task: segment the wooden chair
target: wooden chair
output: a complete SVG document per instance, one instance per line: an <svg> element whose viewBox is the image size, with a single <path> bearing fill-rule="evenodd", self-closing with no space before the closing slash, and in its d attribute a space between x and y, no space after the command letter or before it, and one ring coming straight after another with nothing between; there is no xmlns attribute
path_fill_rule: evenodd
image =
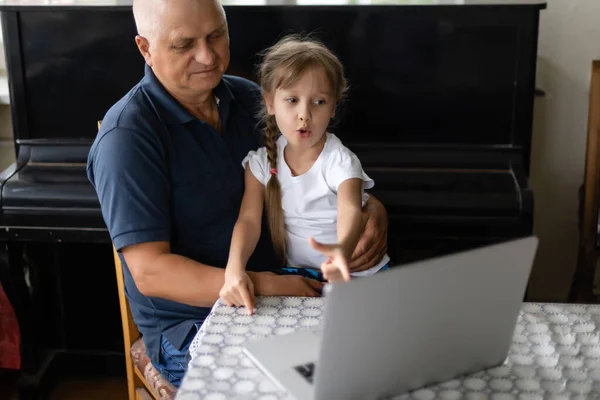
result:
<svg viewBox="0 0 600 400"><path fill-rule="evenodd" d="M574 274L569 296L569 301L590 303L600 301L600 296L593 295L594 279L598 282L600 278L600 250L598 233L600 197L600 60L594 60L592 66L589 107L588 127L584 184L580 204L580 232L577 267Z"/></svg>
<svg viewBox="0 0 600 400"><path fill-rule="evenodd" d="M113 245L113 251L123 331L128 393L128 400L171 400L175 398L177 389L162 376L151 363L149 357L147 356L145 346L140 333L134 321L125 292L124 277L122 263L116 250ZM98 121L98 130L100 127L102 121Z"/></svg>
<svg viewBox="0 0 600 400"><path fill-rule="evenodd" d="M127 377L128 395L128 400L138 400L159 399L153 393L153 391L146 379L140 371L134 364L131 352L133 344L141 338L141 334L134 322L125 293L124 278L122 264L118 254L113 246L114 258L116 273L121 315L122 320Z"/></svg>

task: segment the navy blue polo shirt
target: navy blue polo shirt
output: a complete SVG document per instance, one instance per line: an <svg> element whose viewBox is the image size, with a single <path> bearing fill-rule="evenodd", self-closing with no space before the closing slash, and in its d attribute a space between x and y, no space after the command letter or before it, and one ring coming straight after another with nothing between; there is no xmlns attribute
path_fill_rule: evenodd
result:
<svg viewBox="0 0 600 400"><path fill-rule="evenodd" d="M244 175L241 162L248 152L259 148L261 136L256 116L261 94L258 85L238 77L224 76L213 92L219 100L219 110L222 123L222 133L190 114L163 87L147 65L144 78L108 111L89 153L87 173L98 194L103 216L116 250L135 244L154 241L169 241L172 252L211 266L226 267L233 228L239 212L244 189ZM142 334L151 359L157 363L162 334L178 349L196 323L202 323L210 309L142 295L136 287L125 261L121 255L124 268L125 288L135 322ZM257 271L272 270L276 262L266 227L247 268Z"/></svg>

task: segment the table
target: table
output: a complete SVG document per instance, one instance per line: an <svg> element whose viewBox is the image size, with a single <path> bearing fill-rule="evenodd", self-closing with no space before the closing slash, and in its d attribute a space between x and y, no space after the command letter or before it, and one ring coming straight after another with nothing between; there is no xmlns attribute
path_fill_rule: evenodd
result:
<svg viewBox="0 0 600 400"><path fill-rule="evenodd" d="M506 362L501 366L392 398L396 400L447 399L589 399L600 399L600 305L584 305L524 303L519 316L512 345ZM244 342L253 338L286 333L320 324L324 304L322 298L258 297L257 302L257 313L253 316L246 315L245 309L230 308L218 301L190 346L192 360L178 393L177 399L254 399L267 400L288 398L287 394L269 381L242 352Z"/></svg>

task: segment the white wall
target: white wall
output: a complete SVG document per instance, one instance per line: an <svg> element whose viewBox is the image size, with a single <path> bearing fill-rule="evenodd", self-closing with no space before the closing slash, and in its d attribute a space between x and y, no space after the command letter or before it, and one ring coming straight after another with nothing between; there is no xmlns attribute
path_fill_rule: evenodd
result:
<svg viewBox="0 0 600 400"><path fill-rule="evenodd" d="M0 27L0 141L10 141L12 144L13 135L11 122L10 107L8 103L8 83L6 75L6 68L3 38L1 24ZM0 157L5 157L5 151L0 150ZM0 165L5 165L4 160L0 160ZM0 145L6 147L6 143L0 143Z"/></svg>
<svg viewBox="0 0 600 400"><path fill-rule="evenodd" d="M6 74L5 68L6 69L5 57L3 41L2 27L0 22L0 74Z"/></svg>
<svg viewBox="0 0 600 400"><path fill-rule="evenodd" d="M546 98L536 100L531 177L535 198L534 231L540 238L540 248L530 283L529 294L532 299L560 301L566 299L577 259L578 238L577 191L583 181L587 128L589 89L592 59L600 59L600 0L548 0L548 8L541 13L538 57L537 86L546 91Z"/></svg>

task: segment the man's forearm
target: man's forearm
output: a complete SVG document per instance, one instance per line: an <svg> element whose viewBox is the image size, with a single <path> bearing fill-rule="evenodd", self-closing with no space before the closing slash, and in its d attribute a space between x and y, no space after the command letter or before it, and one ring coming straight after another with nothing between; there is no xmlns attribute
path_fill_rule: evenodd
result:
<svg viewBox="0 0 600 400"><path fill-rule="evenodd" d="M157 258L155 263L147 269L143 276L137 276L136 284L140 281L143 285L142 293L147 296L158 297L198 307L212 307L219 297L219 292L224 283L224 269L205 265L175 254L163 254ZM315 292L314 285L321 285L315 281L310 285L310 279L299 277L286 277L277 275L271 272L256 272L248 271L248 275L253 282L256 295L267 296L312 296Z"/></svg>
<svg viewBox="0 0 600 400"><path fill-rule="evenodd" d="M375 265L385 253L387 245L387 228L388 226L387 213L382 203L377 199L371 195L363 208L363 218L364 230L350 261L350 269L354 272L358 272L363 271Z"/></svg>
<svg viewBox="0 0 600 400"><path fill-rule="evenodd" d="M382 203L373 195L369 195L369 197L365 203L364 207L364 211L369 214L378 219L387 222L387 211Z"/></svg>
<svg viewBox="0 0 600 400"><path fill-rule="evenodd" d="M219 292L224 282L224 269L205 265L180 255L172 254L162 254L154 260L153 264L144 269L144 275L137 277L136 283L145 296L158 297L194 306L205 307L211 307L219 297Z"/></svg>

